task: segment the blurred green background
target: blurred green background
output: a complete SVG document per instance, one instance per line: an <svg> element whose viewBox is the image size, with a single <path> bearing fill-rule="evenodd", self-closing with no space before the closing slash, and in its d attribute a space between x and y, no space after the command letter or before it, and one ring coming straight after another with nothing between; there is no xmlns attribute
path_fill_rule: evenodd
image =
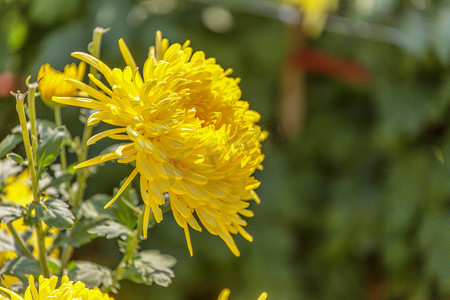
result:
<svg viewBox="0 0 450 300"><path fill-rule="evenodd" d="M448 1L416 0L348 0L340 2L338 10L329 18L324 32L316 39L306 38L298 26L288 23L297 19L296 11L267 0L190 1L176 0L133 1L129 0L0 0L0 139L18 122L15 112L14 97L8 96L9 90L23 89L24 78L30 73L34 81L41 65L47 62L59 70L75 60L69 56L72 51L85 51L95 26L112 28L103 38L101 59L111 66L124 67L116 41L123 36L141 67L158 29L173 43L190 39L195 50L204 50L208 57L216 57L221 66L234 68L233 76L242 77L243 98L262 115L261 125L270 132L269 140L264 143L265 170L256 174L263 184L257 191L263 202L259 205L251 204L256 216L249 220L248 230L254 237L253 244L236 237L242 256L235 258L221 240L206 233L191 232L195 256L189 256L182 231L168 213L164 221L151 230L142 248L160 250L177 258L176 277L169 288L154 286L148 287L125 282L117 299L216 299L221 289L227 287L232 290L231 299L254 299L264 290L272 299L450 299L450 224L449 220L450 174L450 6ZM87 196L98 191L111 194L122 178L129 174L129 167L109 162L91 178ZM80 250L74 256L114 267L121 256L114 241L98 239ZM73 136L80 135L82 128L76 108L63 108L63 117ZM38 109L38 117L52 119L52 112L40 103ZM107 144L99 143L90 149L90 157L98 154Z"/></svg>

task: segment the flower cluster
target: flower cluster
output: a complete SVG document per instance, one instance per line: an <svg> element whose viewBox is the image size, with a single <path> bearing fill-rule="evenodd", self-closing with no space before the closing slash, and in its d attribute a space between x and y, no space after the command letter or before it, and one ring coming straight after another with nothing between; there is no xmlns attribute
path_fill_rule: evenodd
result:
<svg viewBox="0 0 450 300"><path fill-rule="evenodd" d="M189 250L192 256L189 227L202 231L194 214L211 234L220 236L236 256L240 254L231 234L239 234L251 242L252 238L243 228L247 223L242 217L251 217L254 213L248 209L250 200L260 201L254 190L261 183L252 176L256 169L261 169L264 156L261 152L261 142L268 136L256 123L261 118L258 113L249 109L249 103L242 100L239 79L230 78L231 69L225 70L212 58L206 58L203 51L194 52L188 43L172 45L157 32L155 46L150 47L149 54L141 73L123 40L118 41L120 49L127 66L123 69L111 69L101 61L88 54L76 52L71 55L91 65L102 73L109 87L89 73L89 78L98 86L99 91L75 79L64 80L92 97L53 97L54 102L97 110L89 117L87 124L92 125L102 121L115 127L92 136L87 144L92 144L105 137L125 142L114 151L81 163L78 168L89 166L112 160L122 163L135 163L134 169L116 195L106 206L111 205L136 176L140 175L140 189L145 208L143 233L146 238L150 212L158 223L163 219L161 207L166 201L164 195L168 194L173 215L176 221L184 230Z"/></svg>
<svg viewBox="0 0 450 300"><path fill-rule="evenodd" d="M32 202L33 198L29 178L28 170L26 170L17 175L8 177L5 183L7 185L3 190L2 198L20 205L24 207ZM7 260L17 257L17 253L8 249L7 251L0 251L0 267ZM18 282L17 277L8 275L2 275L3 279L0 279L0 284L6 287ZM29 227L23 224L23 219L21 218L12 222L12 226L20 233L25 233L28 228ZM54 238L52 234L57 234L57 229L53 228L49 228L49 236L45 237L45 244L49 247L53 242ZM26 241L27 246L35 246L37 242L37 238L35 232L33 231ZM5 224L0 224L0 231L5 231L7 235L11 234ZM37 247L34 247L33 256L38 257ZM56 250L51 254L57 257L60 251Z"/></svg>
<svg viewBox="0 0 450 300"><path fill-rule="evenodd" d="M31 274L29 277L29 285L26 290L23 298L19 295L7 289L0 287L0 289L11 296L11 300L42 300L46 299L63 300L114 300L107 293L103 293L97 288L90 289L86 288L85 284L81 282L77 282L75 283L69 280L68 276L63 276L61 280L61 284L59 288L56 287L59 277L53 276L49 279L39 275L39 285L38 290L35 285L34 278Z"/></svg>

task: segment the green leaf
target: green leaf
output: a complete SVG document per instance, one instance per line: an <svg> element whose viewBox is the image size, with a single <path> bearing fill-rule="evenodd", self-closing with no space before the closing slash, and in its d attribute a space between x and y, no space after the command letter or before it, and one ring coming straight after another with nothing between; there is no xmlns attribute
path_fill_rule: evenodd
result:
<svg viewBox="0 0 450 300"><path fill-rule="evenodd" d="M23 217L23 214L24 208L18 205L13 206L1 205L0 208L0 223L8 224L9 223L22 217Z"/></svg>
<svg viewBox="0 0 450 300"><path fill-rule="evenodd" d="M21 172L22 168L21 166L8 159L2 159L4 160L0 160L0 193L3 188L4 188L9 184L11 183L9 179L11 176L15 176L19 174Z"/></svg>
<svg viewBox="0 0 450 300"><path fill-rule="evenodd" d="M48 166L55 161L59 154L61 150L61 145L64 139L65 135L65 128L61 126L51 130L50 130L40 143L37 152L37 160L36 164L38 169L38 173L40 174L44 168Z"/></svg>
<svg viewBox="0 0 450 300"><path fill-rule="evenodd" d="M71 246L77 248L81 246L90 242L96 236L87 232L88 230L94 227L105 219L83 219L78 221L72 229L66 231L60 232L58 236L55 240L52 248L55 249L60 247L64 247Z"/></svg>
<svg viewBox="0 0 450 300"><path fill-rule="evenodd" d="M96 234L98 236L103 236L107 238L107 239L111 239L119 237L123 240L125 240L128 236L132 234L132 232L129 228L124 225L117 222L110 220L108 220L104 223L96 226L88 231L88 232L92 234Z"/></svg>
<svg viewBox="0 0 450 300"><path fill-rule="evenodd" d="M69 181L73 176L72 174L65 174L61 176L60 176L57 178L55 178L52 180L46 185L41 189L44 191L51 187L57 187L62 183Z"/></svg>
<svg viewBox="0 0 450 300"><path fill-rule="evenodd" d="M122 278L127 279L140 284L150 285L154 282L161 286L167 287L172 281L172 279L175 275L171 268L176 264L176 259L173 257L165 254L161 254L158 250L144 250L146 251L139 252L132 260L130 267L123 273Z"/></svg>
<svg viewBox="0 0 450 300"><path fill-rule="evenodd" d="M1 158L5 157L7 153L15 148L22 140L22 139L21 135L17 134L8 134L0 143L0 158Z"/></svg>
<svg viewBox="0 0 450 300"><path fill-rule="evenodd" d="M106 218L114 218L111 210L103 208L106 203L111 200L111 196L104 194L96 194L87 200L83 202L75 212L78 219L85 218L89 218L93 219L102 218L103 221Z"/></svg>
<svg viewBox="0 0 450 300"><path fill-rule="evenodd" d="M117 200L110 208L112 211L113 215L118 222L126 226L132 230L136 227L139 214L139 210L135 207L139 204L139 198L136 192L136 190L129 185Z"/></svg>
<svg viewBox="0 0 450 300"><path fill-rule="evenodd" d="M135 202L138 198L136 191L128 187L109 209L104 209L104 205L108 203L112 198L110 195L100 194L95 195L90 198L81 205L79 213L77 213L78 219L83 216L88 217L100 216L112 218L132 230L136 227L139 211L135 206Z"/></svg>
<svg viewBox="0 0 450 300"><path fill-rule="evenodd" d="M32 258L27 257L23 256L19 256L19 257L6 261L2 266L0 270L1 275L7 274L5 275L12 275L17 277L24 281L28 280L26 275L32 275L36 278L43 273L40 267L39 262Z"/></svg>
<svg viewBox="0 0 450 300"><path fill-rule="evenodd" d="M36 128L38 135L41 139L46 136L47 136L49 132L53 130L56 126L54 123L48 120L38 119L36 119ZM21 138L22 132L21 125L17 125L10 131L14 134L18 134ZM27 125L27 129L30 130L31 128L31 124L28 120Z"/></svg>
<svg viewBox="0 0 450 300"><path fill-rule="evenodd" d="M50 227L55 227L59 229L68 229L72 227L74 223L74 217L67 203L61 200L52 197L44 202L44 204L36 207L36 216L41 219Z"/></svg>
<svg viewBox="0 0 450 300"><path fill-rule="evenodd" d="M14 153L10 153L6 156L10 159L14 161L18 164L24 166L28 166L28 162L21 156L18 154Z"/></svg>
<svg viewBox="0 0 450 300"><path fill-rule="evenodd" d="M48 261L50 272L54 274L58 274L60 272L61 264L60 260L52 256L48 256Z"/></svg>
<svg viewBox="0 0 450 300"><path fill-rule="evenodd" d="M80 281L84 283L86 287L91 289L95 287L100 287L102 286L107 287L111 286L113 282L112 273L110 269L104 266L99 265L91 262L85 261L73 261L68 265L69 272L68 274L69 278L75 281Z"/></svg>

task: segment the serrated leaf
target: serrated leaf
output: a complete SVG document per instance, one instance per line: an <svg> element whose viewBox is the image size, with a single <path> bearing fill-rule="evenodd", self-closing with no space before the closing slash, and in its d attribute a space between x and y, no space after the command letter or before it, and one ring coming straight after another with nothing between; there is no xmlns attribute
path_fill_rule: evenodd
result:
<svg viewBox="0 0 450 300"><path fill-rule="evenodd" d="M124 225L114 221L110 220L109 220L104 223L96 226L88 231L88 232L92 234L96 234L98 236L103 236L107 238L107 239L111 239L119 237L123 240L125 240L128 236L132 234L132 232L129 228Z"/></svg>
<svg viewBox="0 0 450 300"><path fill-rule="evenodd" d="M61 126L54 129L48 131L47 135L43 139L39 144L36 155L36 163L39 175L44 168L48 166L55 161L61 151L61 145L64 139L65 135L65 128Z"/></svg>
<svg viewBox="0 0 450 300"><path fill-rule="evenodd" d="M74 217L67 203L61 200L52 197L44 202L44 204L36 207L36 216L41 219L50 227L55 227L59 229L68 229L72 227L74 223Z"/></svg>
<svg viewBox="0 0 450 300"><path fill-rule="evenodd" d="M91 289L95 287L100 287L102 286L107 287L111 286L113 282L112 273L110 269L104 266L99 265L91 262L85 261L73 261L69 267L69 272L68 274L69 278L75 281L80 281L84 283L86 287Z"/></svg>
<svg viewBox="0 0 450 300"><path fill-rule="evenodd" d="M7 275L12 275L17 277L23 280L27 280L27 275L32 275L37 278L38 276L42 274L42 270L41 270L39 262L32 258L27 257L23 256L20 256L13 259L9 260L4 263L0 269L0 274L2 275L6 274Z"/></svg>
<svg viewBox="0 0 450 300"><path fill-rule="evenodd" d="M0 208L0 223L8 224L15 220L20 218L23 217L23 208L19 206L9 206L1 205Z"/></svg>
<svg viewBox="0 0 450 300"><path fill-rule="evenodd" d="M176 264L176 259L170 255L162 254L157 250L147 250L140 252L133 258L129 268L123 273L122 278L131 280L131 281L142 284L151 285L153 282L161 286L167 287L172 281L172 278L176 276L171 268Z"/></svg>
<svg viewBox="0 0 450 300"><path fill-rule="evenodd" d="M19 154L13 153L9 153L7 156L7 157L15 162L20 165L24 166L28 166L28 162L21 156Z"/></svg>
<svg viewBox="0 0 450 300"><path fill-rule="evenodd" d="M11 234L7 234L5 230L0 230L0 252L8 251L12 251L17 252L17 250L13 236Z"/></svg>
<svg viewBox="0 0 450 300"><path fill-rule="evenodd" d="M0 143L0 158L2 158L6 156L8 152L14 149L22 140L22 139L21 135L17 134L8 134Z"/></svg>

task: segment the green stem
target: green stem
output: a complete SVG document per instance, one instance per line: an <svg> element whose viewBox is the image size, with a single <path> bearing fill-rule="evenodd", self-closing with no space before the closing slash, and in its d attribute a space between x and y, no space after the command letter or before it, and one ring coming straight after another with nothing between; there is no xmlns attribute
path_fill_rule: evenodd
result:
<svg viewBox="0 0 450 300"><path fill-rule="evenodd" d="M18 233L12 223L8 223L7 226L14 238L17 245L24 254L28 257L33 258L33 256L32 254L26 245L24 241L20 235Z"/></svg>
<svg viewBox="0 0 450 300"><path fill-rule="evenodd" d="M73 206L76 207L81 203L84 197L85 187L86 182L89 176L87 168L83 168L78 170L77 175L77 181L78 189ZM85 125L84 129L81 144L81 148L78 157L78 164L84 161L87 159L88 153L87 141L90 137L92 133L93 127L88 127L90 126Z"/></svg>
<svg viewBox="0 0 450 300"><path fill-rule="evenodd" d="M38 145L37 146L38 140L37 132L36 119L35 97L35 93L38 85L38 83L37 82L29 84L28 94L28 98L27 103L28 101L30 119L31 131L31 136L33 155L34 160L36 161L36 156Z"/></svg>
<svg viewBox="0 0 450 300"><path fill-rule="evenodd" d="M65 268L69 262L74 250L74 248L70 246L68 247L64 247L62 251L60 259L61 265L60 272L59 276L62 276Z"/></svg>
<svg viewBox="0 0 450 300"><path fill-rule="evenodd" d="M93 32L93 37L92 41L89 46L89 50L90 54L96 58L100 57L101 46L102 38L103 34L109 31L111 29L109 28L96 27ZM90 73L95 76L96 75L98 71L91 64L90 69ZM96 87L94 83L90 80L89 83L92 87Z"/></svg>
<svg viewBox="0 0 450 300"><path fill-rule="evenodd" d="M41 268L43 272L44 277L49 278L50 275L48 263L45 246L45 236L43 230L42 221L39 221L39 222L35 224L35 228L37 236L38 243L39 257Z"/></svg>
<svg viewBox="0 0 450 300"><path fill-rule="evenodd" d="M123 257L117 266L113 276L113 281L111 285L105 289L105 292L109 292L116 284L121 278L121 276L126 270L129 264L130 259L135 252L138 247L141 237L143 229L144 209L143 209L139 217L135 233L128 242L125 253Z"/></svg>
<svg viewBox="0 0 450 300"><path fill-rule="evenodd" d="M61 146L60 160L61 162L62 171L65 173L67 169L67 160L66 155L64 141ZM61 110L61 106L59 105L57 105L54 110L54 114L55 120L57 126L61 126L63 125L62 121Z"/></svg>
<svg viewBox="0 0 450 300"><path fill-rule="evenodd" d="M84 197L86 181L89 176L88 168L77 169L77 176L76 180L78 188L77 192L74 198L72 198L72 207L74 208L78 207L81 203ZM109 31L109 27L105 29L100 27L96 27L93 32L93 37L92 41L89 45L89 50L92 56L99 58L101 49L102 35L108 31ZM87 159L88 153L87 141L91 137L92 133L93 127L88 127L86 123L82 135L81 147L79 151L77 151L77 158L79 164ZM61 256L61 275L70 260L75 249L71 246L63 248ZM97 72L95 68L91 66L89 71L95 76ZM89 83L91 86L95 88L95 84L90 80ZM55 120L56 118L56 109L55 111ZM62 162L63 158L61 156L61 164ZM70 188L68 193L71 193Z"/></svg>
<svg viewBox="0 0 450 300"><path fill-rule="evenodd" d="M93 37L92 41L89 46L89 50L92 56L99 58L101 49L102 35L108 31L109 31L109 28L96 27L93 32ZM84 194L86 181L89 175L87 170L89 169L83 168L78 170L77 175L77 179L78 189L77 194L74 201L73 206L76 207L80 204L84 197ZM81 144L81 148L78 155L78 164L86 160L88 155L88 151L87 140L91 137L93 128L86 125L83 132ZM90 69L90 74L96 75L97 71L92 65ZM96 87L94 83L91 80L89 83L92 87Z"/></svg>
<svg viewBox="0 0 450 300"><path fill-rule="evenodd" d="M26 118L24 108L24 98L27 94L21 94L19 91L17 94L13 94L16 96L16 109L18 114L21 127L25 150L28 161L28 167L30 174L32 183L33 201L34 203L38 204L40 200L38 192L38 181L35 168L35 164L33 152L30 142L30 138L28 132Z"/></svg>

